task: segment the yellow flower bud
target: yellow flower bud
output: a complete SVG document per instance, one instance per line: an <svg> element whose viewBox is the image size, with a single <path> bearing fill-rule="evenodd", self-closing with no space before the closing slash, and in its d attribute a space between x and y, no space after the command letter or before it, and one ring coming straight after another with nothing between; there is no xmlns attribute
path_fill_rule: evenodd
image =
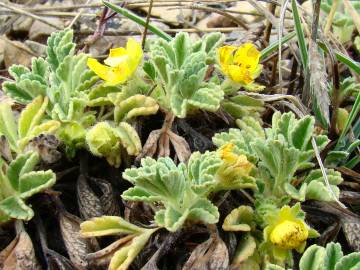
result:
<svg viewBox="0 0 360 270"><path fill-rule="evenodd" d="M270 241L275 245L281 248L286 249L294 249L298 248L303 245L303 243L307 240L308 236L308 231L302 222L292 221L286 220L275 226L273 230L270 235Z"/></svg>
<svg viewBox="0 0 360 270"><path fill-rule="evenodd" d="M227 174L235 174L239 176L242 176L249 175L253 167L253 164L246 159L248 158L244 155L238 155L233 152L234 147L235 147L233 143L228 143L218 150L221 158L224 162L224 173Z"/></svg>

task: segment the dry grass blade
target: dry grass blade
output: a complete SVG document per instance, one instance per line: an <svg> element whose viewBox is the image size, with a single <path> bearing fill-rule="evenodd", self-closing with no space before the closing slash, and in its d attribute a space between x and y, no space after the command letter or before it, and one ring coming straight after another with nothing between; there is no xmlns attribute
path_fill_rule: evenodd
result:
<svg viewBox="0 0 360 270"><path fill-rule="evenodd" d="M9 10L11 10L15 12L16 13L30 17L34 19L42 22L57 29L61 30L62 28L55 24L39 16L32 14L32 13L16 7L8 3L4 3L0 2L0 6L1 6Z"/></svg>
<svg viewBox="0 0 360 270"><path fill-rule="evenodd" d="M349 13L352 18L354 23L356 27L358 32L360 33L360 16L356 9L354 8L349 0L344 0L344 3L345 7Z"/></svg>
<svg viewBox="0 0 360 270"><path fill-rule="evenodd" d="M309 55L308 59L310 60L309 66L310 70L310 90L313 103L319 108L321 114L325 119L328 124L329 122L329 112L330 100L328 92L328 80L324 60L320 55L318 50L318 46L314 42L310 42Z"/></svg>
<svg viewBox="0 0 360 270"><path fill-rule="evenodd" d="M279 83L281 92L284 94L286 94L282 92L284 91L282 87L283 77L282 76L282 60L281 62L282 56L282 36L284 28L284 22L286 10L289 0L285 0L285 1L281 8L281 12L278 29L278 43L279 41L278 50L278 65Z"/></svg>

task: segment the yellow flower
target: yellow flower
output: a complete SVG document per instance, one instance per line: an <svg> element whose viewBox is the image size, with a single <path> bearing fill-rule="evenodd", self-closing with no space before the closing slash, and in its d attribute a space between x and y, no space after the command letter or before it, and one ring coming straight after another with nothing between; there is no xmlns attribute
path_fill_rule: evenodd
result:
<svg viewBox="0 0 360 270"><path fill-rule="evenodd" d="M247 188L256 188L255 178L250 175L251 172L254 166L251 162L248 161L246 156L241 154L239 155L233 152L234 144L228 143L219 149L218 152L219 157L224 161L217 172L217 188L220 190L227 190Z"/></svg>
<svg viewBox="0 0 360 270"><path fill-rule="evenodd" d="M266 219L269 225L264 229L264 239L271 247L274 257L284 260L291 249L294 249L302 253L305 248L307 239L316 237L320 236L316 231L310 228L304 221L304 214L301 210L299 202L291 208L287 205L283 207L276 213L272 215L269 215Z"/></svg>
<svg viewBox="0 0 360 270"><path fill-rule="evenodd" d="M256 77L258 77L261 71L262 67L259 63L260 57L260 53L253 44L249 43L245 43L239 47L231 46L224 46L218 49L219 59L220 65L223 72L226 75L233 81L239 83L243 85L248 85L253 83Z"/></svg>
<svg viewBox="0 0 360 270"><path fill-rule="evenodd" d="M246 159L248 158L244 155L238 155L233 152L234 147L235 147L233 143L228 143L223 146L223 147L219 149L219 153L221 158L224 162L227 170L230 171L230 170L234 172L238 175L243 175L241 176L249 175L253 167L253 164Z"/></svg>
<svg viewBox="0 0 360 270"><path fill-rule="evenodd" d="M96 59L92 58L88 58L87 63L88 67L95 72L98 76L104 80L110 85L114 85L125 82L134 73L141 61L143 53L140 44L130 37L127 42L126 48L119 48L111 49L108 58L104 60L105 65L99 63Z"/></svg>

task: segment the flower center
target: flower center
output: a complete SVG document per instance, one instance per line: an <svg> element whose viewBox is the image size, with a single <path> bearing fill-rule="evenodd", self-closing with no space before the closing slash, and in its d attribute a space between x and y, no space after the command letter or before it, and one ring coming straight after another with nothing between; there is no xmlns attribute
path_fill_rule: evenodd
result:
<svg viewBox="0 0 360 270"><path fill-rule="evenodd" d="M303 224L300 224L296 222L285 220L278 225L274 228L270 235L270 239L273 244L278 246L284 249L291 249L299 247L308 237L308 231Z"/></svg>

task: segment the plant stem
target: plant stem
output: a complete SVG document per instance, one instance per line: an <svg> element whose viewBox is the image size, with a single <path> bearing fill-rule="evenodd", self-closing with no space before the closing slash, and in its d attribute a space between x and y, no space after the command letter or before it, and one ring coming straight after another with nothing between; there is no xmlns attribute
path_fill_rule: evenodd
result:
<svg viewBox="0 0 360 270"><path fill-rule="evenodd" d="M332 25L333 19L339 3L341 1L337 0L333 0L333 1L330 12L327 19L326 24L324 31L325 36L327 36L329 32Z"/></svg>
<svg viewBox="0 0 360 270"><path fill-rule="evenodd" d="M142 49L144 50L146 39L149 23L151 15L151 13L153 5L153 0L149 0L150 3L149 4L148 13L146 18L146 22L144 27L145 27L142 38Z"/></svg>

